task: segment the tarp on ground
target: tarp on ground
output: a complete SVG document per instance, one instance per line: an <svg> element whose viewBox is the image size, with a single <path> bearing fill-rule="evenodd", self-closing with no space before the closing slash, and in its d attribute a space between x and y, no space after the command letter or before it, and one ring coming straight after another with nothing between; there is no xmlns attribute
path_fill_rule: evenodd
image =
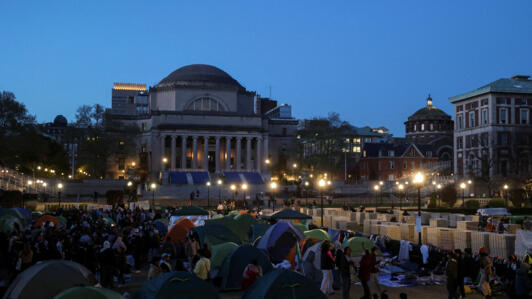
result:
<svg viewBox="0 0 532 299"><path fill-rule="evenodd" d="M81 287L74 287L63 291L59 294L54 297L54 299L126 299L121 294L109 289L90 286L85 286Z"/></svg>
<svg viewBox="0 0 532 299"><path fill-rule="evenodd" d="M287 208L284 209L271 215L269 218L277 220L295 220L293 219L301 220L312 219L312 217L306 214L298 212L294 210Z"/></svg>
<svg viewBox="0 0 532 299"><path fill-rule="evenodd" d="M51 298L65 290L77 286L90 286L97 283L92 273L82 265L72 261L58 260L50 260L43 262L37 263L19 274L11 284L4 295L4 299L30 299Z"/></svg>
<svg viewBox="0 0 532 299"><path fill-rule="evenodd" d="M532 253L532 231L518 230L516 231L515 248L515 255L519 258L523 258L527 251Z"/></svg>
<svg viewBox="0 0 532 299"><path fill-rule="evenodd" d="M324 299L328 298L321 291L315 283L304 276L296 272L289 270L277 269L272 271L260 278L246 290L242 298L245 299L275 299L280 298L303 299Z"/></svg>
<svg viewBox="0 0 532 299"><path fill-rule="evenodd" d="M205 215L209 215L208 211L196 206L186 206L188 207L184 207L176 211L171 215L175 216L192 216Z"/></svg>
<svg viewBox="0 0 532 299"><path fill-rule="evenodd" d="M41 227L42 224L45 223L49 222L53 223L54 227L57 228L59 224L57 217L50 215L43 215L36 220L34 224L34 227Z"/></svg>
<svg viewBox="0 0 532 299"><path fill-rule="evenodd" d="M273 269L273 267L267 255L260 250L248 244L240 246L232 251L230 255L226 257L219 271L218 276L222 278L222 282L220 288L223 290L237 290L241 289L242 279L243 272L246 266L254 260L256 260L261 267L264 273L267 273Z"/></svg>
<svg viewBox="0 0 532 299"><path fill-rule="evenodd" d="M216 299L219 298L218 293L212 284L204 281L191 273L183 271L172 271L174 272L163 273L148 281L135 292L131 298L136 299L170 298Z"/></svg>
<svg viewBox="0 0 532 299"><path fill-rule="evenodd" d="M172 227L168 232L165 237L164 240L165 242L169 237L171 241L175 243L179 242L183 242L186 238L191 229L195 226L194 225L190 220L186 218L182 218L175 224Z"/></svg>
<svg viewBox="0 0 532 299"><path fill-rule="evenodd" d="M227 242L233 242L237 244L241 244L242 242L239 237L226 227L220 224L211 224L203 226L195 227L194 226L193 231L198 235L201 245L206 245L210 248L215 245L221 244Z"/></svg>
<svg viewBox="0 0 532 299"><path fill-rule="evenodd" d="M280 221L270 227L257 244L257 248L258 248L267 252L272 262L277 263L282 262L288 254L290 250L299 240L304 239L304 234L290 222Z"/></svg>
<svg viewBox="0 0 532 299"><path fill-rule="evenodd" d="M238 247L238 244L237 244L233 242L226 242L224 243L212 246L211 253L211 268L217 268L221 267L226 257L231 254L232 251Z"/></svg>
<svg viewBox="0 0 532 299"><path fill-rule="evenodd" d="M372 248L376 246L374 242L369 239L365 237L353 237L344 241L342 245L342 248L350 247L352 252L351 251L351 256L354 257L359 257L364 255L365 253L365 249L371 251ZM377 253L378 255L382 255L381 251L380 251L377 246Z"/></svg>
<svg viewBox="0 0 532 299"><path fill-rule="evenodd" d="M324 230L322 229L312 229L314 230L309 230L304 232L304 234L306 238L310 238L322 241L326 240L330 240L329 234Z"/></svg>

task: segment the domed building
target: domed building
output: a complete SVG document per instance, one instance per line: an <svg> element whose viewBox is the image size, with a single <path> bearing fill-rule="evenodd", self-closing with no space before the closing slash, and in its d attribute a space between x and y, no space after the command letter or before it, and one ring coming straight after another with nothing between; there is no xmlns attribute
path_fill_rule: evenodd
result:
<svg viewBox="0 0 532 299"><path fill-rule="evenodd" d="M137 156L120 157L109 169L109 177L127 177L130 164L141 168L152 177L158 177L163 184L203 184L213 176L225 178L226 182L262 182L260 174L266 171L264 161L269 159L271 163L282 163L282 158L293 146L296 134L297 121L291 115L291 107L287 105L277 105L276 101L263 98L242 86L239 82L224 71L214 66L201 64L193 64L176 69L154 86L149 88L142 84L114 83L111 113L115 119L138 126L141 132L136 140Z"/></svg>

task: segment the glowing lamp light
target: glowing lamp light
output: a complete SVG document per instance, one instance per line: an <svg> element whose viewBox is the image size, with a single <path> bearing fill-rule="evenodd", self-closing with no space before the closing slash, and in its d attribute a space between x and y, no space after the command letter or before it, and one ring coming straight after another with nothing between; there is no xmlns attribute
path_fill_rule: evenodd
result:
<svg viewBox="0 0 532 299"><path fill-rule="evenodd" d="M421 172L417 172L414 177L413 183L418 184L422 184L424 180L424 177L422 173Z"/></svg>
<svg viewBox="0 0 532 299"><path fill-rule="evenodd" d="M271 182L270 184L270 188L273 190L275 190L277 187L278 186L276 182Z"/></svg>
<svg viewBox="0 0 532 299"><path fill-rule="evenodd" d="M462 182L460 185L460 187L461 189L465 189L466 188L466 184Z"/></svg>
<svg viewBox="0 0 532 299"><path fill-rule="evenodd" d="M217 185L221 185L222 184L222 180L220 179L217 180Z"/></svg>
<svg viewBox="0 0 532 299"><path fill-rule="evenodd" d="M325 180L321 179L320 179L318 183L318 186L321 188L325 187L326 183Z"/></svg>

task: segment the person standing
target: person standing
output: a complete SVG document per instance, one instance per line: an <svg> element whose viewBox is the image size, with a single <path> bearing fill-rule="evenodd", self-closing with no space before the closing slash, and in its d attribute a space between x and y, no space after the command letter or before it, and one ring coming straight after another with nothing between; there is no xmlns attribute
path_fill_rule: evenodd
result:
<svg viewBox="0 0 532 299"><path fill-rule="evenodd" d="M373 247L371 251L371 271L370 278L371 282L373 282L378 291L378 294L382 293L382 291L379 284L378 275L378 267L379 261L377 261L377 255L378 249L377 247Z"/></svg>
<svg viewBox="0 0 532 299"><path fill-rule="evenodd" d="M480 257L479 264L480 262L480 269L481 275L479 283L479 288L485 299L486 298L491 298L491 288L489 283L491 275L493 277L493 265L490 259L489 259L487 251L485 247L481 247L479 251Z"/></svg>
<svg viewBox="0 0 532 299"><path fill-rule="evenodd" d="M465 298L465 292L464 283L465 271L466 273L465 267L464 258L460 249L455 249L455 255L457 263L457 282L458 294L463 298Z"/></svg>
<svg viewBox="0 0 532 299"><path fill-rule="evenodd" d="M342 299L348 299L350 290L351 282L351 266L355 264L351 259L351 247L346 247L343 252L340 250L338 250L336 260L339 270L342 282Z"/></svg>
<svg viewBox="0 0 532 299"><path fill-rule="evenodd" d="M453 299L458 298L457 287L458 289L458 263L456 258L456 254L450 253L446 271L447 281L448 298Z"/></svg>
<svg viewBox="0 0 532 299"><path fill-rule="evenodd" d="M515 278L515 295L519 298L531 298L529 294L532 289L532 284L528 276L528 272L530 269L530 265L529 265L525 263L521 263L520 268L516 271Z"/></svg>
<svg viewBox="0 0 532 299"><path fill-rule="evenodd" d="M333 278L332 271L334 268L335 261L331 251L332 244L328 241L324 241L322 245L321 252L321 268L323 276L320 289L324 294L328 295L334 293L332 288Z"/></svg>
<svg viewBox="0 0 532 299"><path fill-rule="evenodd" d="M359 272L358 277L360 280L363 287L364 292L364 296L361 298L367 299L371 298L371 296L368 284L371 274L371 264L372 256L370 252L366 248L365 253L360 262Z"/></svg>

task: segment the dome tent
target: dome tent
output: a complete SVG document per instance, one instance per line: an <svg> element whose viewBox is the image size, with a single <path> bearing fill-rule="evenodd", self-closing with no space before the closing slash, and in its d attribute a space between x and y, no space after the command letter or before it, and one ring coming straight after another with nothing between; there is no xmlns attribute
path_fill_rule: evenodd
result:
<svg viewBox="0 0 532 299"><path fill-rule="evenodd" d="M179 242L183 242L192 228L194 227L194 225L191 220L190 220L186 218L182 218L175 224L172 227L167 233L164 239L165 242L168 237L171 241L175 243Z"/></svg>
<svg viewBox="0 0 532 299"><path fill-rule="evenodd" d="M218 276L222 278L221 289L224 290L237 290L241 289L242 278L242 274L246 266L256 259L258 263L262 268L264 274L274 269L269 259L264 252L248 244L245 245L242 245L233 250L231 254L227 256L219 271Z"/></svg>
<svg viewBox="0 0 532 299"><path fill-rule="evenodd" d="M210 260L211 260L211 268L215 269L221 267L226 257L231 254L232 251L238 247L239 246L235 243L231 242L226 242L224 243L212 246L211 254L212 253Z"/></svg>
<svg viewBox="0 0 532 299"><path fill-rule="evenodd" d="M183 271L172 271L174 272L163 273L148 281L135 292L131 298L133 299L172 298L176 297L186 299L215 299L219 298L218 293L212 284L208 283L191 273Z"/></svg>
<svg viewBox="0 0 532 299"><path fill-rule="evenodd" d="M369 239L365 237L353 237L344 241L342 245L342 248L350 247L352 252L351 255L353 257L358 257L363 256L366 249L371 251L372 248L376 246L374 242ZM381 253L379 249L378 248L377 254L381 256Z"/></svg>
<svg viewBox="0 0 532 299"><path fill-rule="evenodd" d="M112 290L108 289L89 286L82 287L75 287L65 290L59 294L54 297L54 299L125 299L125 297L118 293Z"/></svg>
<svg viewBox="0 0 532 299"><path fill-rule="evenodd" d="M321 229L312 229L314 230L309 230L304 232L305 237L322 241L326 240L330 240L330 236L329 235L325 230Z"/></svg>
<svg viewBox="0 0 532 299"><path fill-rule="evenodd" d="M290 250L297 242L305 237L301 231L290 222L280 221L269 228L258 243L257 248L258 248L267 252L272 262L277 263L282 262L286 257L290 251Z"/></svg>
<svg viewBox="0 0 532 299"><path fill-rule="evenodd" d="M51 298L63 291L72 287L79 286L90 286L96 284L96 280L90 271L83 266L73 261L55 260L50 260L43 262L37 263L19 274L11 284L4 295L4 299L17 298L23 299L28 298L28 299Z"/></svg>
<svg viewBox="0 0 532 299"><path fill-rule="evenodd" d="M256 281L244 294L242 298L245 299L272 299L281 298L304 299L324 299L328 298L321 291L315 283L299 273L289 270L277 269L268 273Z"/></svg>

